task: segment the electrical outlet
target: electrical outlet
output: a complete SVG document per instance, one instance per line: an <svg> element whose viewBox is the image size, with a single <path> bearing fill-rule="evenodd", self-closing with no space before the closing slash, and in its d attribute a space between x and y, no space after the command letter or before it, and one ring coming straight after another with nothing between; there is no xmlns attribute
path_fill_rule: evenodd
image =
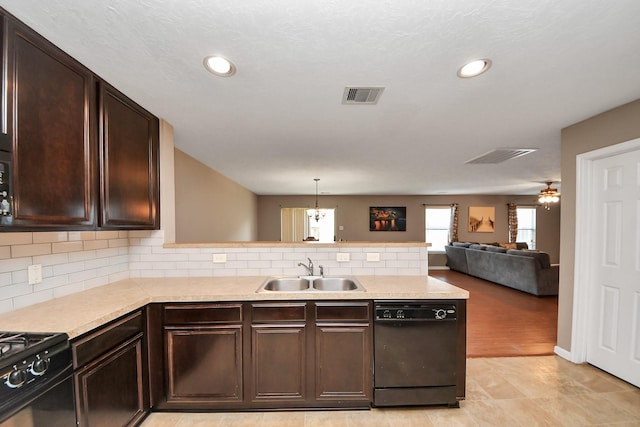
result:
<svg viewBox="0 0 640 427"><path fill-rule="evenodd" d="M38 284L42 282L42 266L41 264L38 264L34 265L30 265L28 268L28 281L29 285L33 285Z"/></svg>
<svg viewBox="0 0 640 427"><path fill-rule="evenodd" d="M336 253L336 261L339 262L349 262L350 260L350 253Z"/></svg>
<svg viewBox="0 0 640 427"><path fill-rule="evenodd" d="M380 260L380 253L367 253L366 256L366 261L369 262L379 262Z"/></svg>
<svg viewBox="0 0 640 427"><path fill-rule="evenodd" d="M213 263L226 263L227 261L227 254L221 253L223 254L213 254Z"/></svg>

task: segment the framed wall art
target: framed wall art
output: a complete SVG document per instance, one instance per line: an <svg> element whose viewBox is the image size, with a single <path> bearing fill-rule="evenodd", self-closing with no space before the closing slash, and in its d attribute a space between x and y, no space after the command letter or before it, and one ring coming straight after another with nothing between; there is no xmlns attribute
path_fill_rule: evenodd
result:
<svg viewBox="0 0 640 427"><path fill-rule="evenodd" d="M406 231L406 207L370 207L370 231Z"/></svg>
<svg viewBox="0 0 640 427"><path fill-rule="evenodd" d="M469 209L469 213L468 232L495 232L495 207L491 206L471 206Z"/></svg>

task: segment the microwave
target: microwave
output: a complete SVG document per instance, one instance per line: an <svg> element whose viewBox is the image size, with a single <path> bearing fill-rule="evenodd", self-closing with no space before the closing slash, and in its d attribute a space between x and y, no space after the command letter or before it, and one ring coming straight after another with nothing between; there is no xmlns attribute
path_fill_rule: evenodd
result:
<svg viewBox="0 0 640 427"><path fill-rule="evenodd" d="M0 134L0 218L12 217L12 200L11 181L12 171L11 167L12 157L11 140L7 134Z"/></svg>

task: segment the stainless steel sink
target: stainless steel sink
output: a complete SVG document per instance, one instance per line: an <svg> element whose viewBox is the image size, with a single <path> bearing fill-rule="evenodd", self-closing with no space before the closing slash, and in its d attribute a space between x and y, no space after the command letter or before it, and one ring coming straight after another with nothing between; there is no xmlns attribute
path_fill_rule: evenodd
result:
<svg viewBox="0 0 640 427"><path fill-rule="evenodd" d="M257 292L340 292L365 292L364 288L355 278L339 277L311 277L275 277L269 278L258 288Z"/></svg>
<svg viewBox="0 0 640 427"><path fill-rule="evenodd" d="M332 292L359 291L364 291L364 289L359 283L356 279L350 278L327 277L325 278L318 278L313 280L312 284L313 288L319 291Z"/></svg>
<svg viewBox="0 0 640 427"><path fill-rule="evenodd" d="M263 290L266 291L289 292L294 292L305 291L310 288L310 281L306 279L302 278L272 278L274 279L269 279L259 288L259 292Z"/></svg>

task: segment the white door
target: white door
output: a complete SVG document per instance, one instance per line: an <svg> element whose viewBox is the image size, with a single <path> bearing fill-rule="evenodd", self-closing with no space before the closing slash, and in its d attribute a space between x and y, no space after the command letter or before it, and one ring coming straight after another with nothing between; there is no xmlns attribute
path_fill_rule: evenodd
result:
<svg viewBox="0 0 640 427"><path fill-rule="evenodd" d="M588 317L590 321L587 337L587 361L592 364L635 385L640 387L640 149L594 161L592 178L593 188L592 218L593 244L591 251L591 267Z"/></svg>

